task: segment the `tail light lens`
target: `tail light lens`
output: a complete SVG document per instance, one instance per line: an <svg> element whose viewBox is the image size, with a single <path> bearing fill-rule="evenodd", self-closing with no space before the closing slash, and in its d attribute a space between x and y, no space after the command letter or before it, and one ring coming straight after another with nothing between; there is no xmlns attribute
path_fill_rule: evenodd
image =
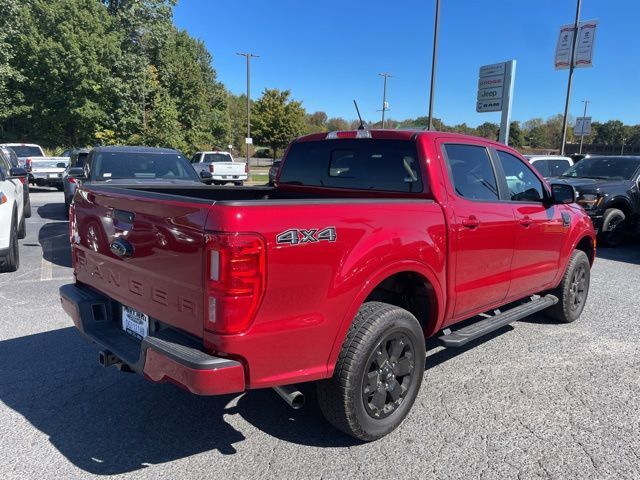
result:
<svg viewBox="0 0 640 480"><path fill-rule="evenodd" d="M74 183L76 183L76 179L72 177L68 176L67 177L67 181L70 183L76 184Z"/></svg>
<svg viewBox="0 0 640 480"><path fill-rule="evenodd" d="M212 163L210 164L209 165L209 170L212 174L214 171L214 164Z"/></svg>
<svg viewBox="0 0 640 480"><path fill-rule="evenodd" d="M253 321L264 294L266 283L266 245L263 238L256 234L227 234L221 233L209 235L207 245L207 254L208 262L207 269L205 306L208 306L205 328L210 331L221 334L236 334L246 331Z"/></svg>
<svg viewBox="0 0 640 480"><path fill-rule="evenodd" d="M32 160L31 158L27 158L25 161L25 168L27 171L31 171L32 169Z"/></svg>

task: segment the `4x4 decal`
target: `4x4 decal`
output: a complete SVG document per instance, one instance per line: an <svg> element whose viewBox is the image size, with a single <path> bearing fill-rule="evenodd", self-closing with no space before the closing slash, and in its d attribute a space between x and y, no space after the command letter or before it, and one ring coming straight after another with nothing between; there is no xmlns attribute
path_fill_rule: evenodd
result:
<svg viewBox="0 0 640 480"><path fill-rule="evenodd" d="M316 243L323 241L335 242L337 238L336 230L335 227L327 227L321 230L317 228L305 229L290 229L281 233L276 236L276 242L279 244L283 244L298 245L308 243Z"/></svg>

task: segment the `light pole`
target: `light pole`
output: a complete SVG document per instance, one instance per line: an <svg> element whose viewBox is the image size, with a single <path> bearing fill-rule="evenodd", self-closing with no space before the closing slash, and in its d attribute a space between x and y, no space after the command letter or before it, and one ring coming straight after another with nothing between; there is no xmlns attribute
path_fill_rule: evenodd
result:
<svg viewBox="0 0 640 480"><path fill-rule="evenodd" d="M236 53L237 55L246 57L246 75L247 91L246 95L247 99L247 136L245 140L246 150L246 154L247 170L249 170L250 150L249 144L251 138L250 115L250 60L253 56L254 59L260 57L251 53Z"/></svg>
<svg viewBox="0 0 640 480"><path fill-rule="evenodd" d="M567 131L567 123L568 111L571 93L573 70L574 72L574 65L576 45L579 32L580 11L581 7L581 0L577 0L576 15L573 33L571 54L570 59L568 83L563 119L562 132L561 155L564 155Z"/></svg>
<svg viewBox="0 0 640 480"><path fill-rule="evenodd" d="M581 127L580 144L579 150L579 154L582 154L583 141L584 135L584 127L586 119L587 107L590 102L589 100L583 100L582 103L584 103L584 107L583 118Z"/></svg>
<svg viewBox="0 0 640 480"><path fill-rule="evenodd" d="M622 140L621 151L621 155L625 154L624 153L625 138L623 136Z"/></svg>
<svg viewBox="0 0 640 480"><path fill-rule="evenodd" d="M429 102L428 125L428 130L432 130L433 126L433 107L434 97L435 81L437 58L437 48L438 36L439 20L440 4L440 0L436 0L436 7L434 29L434 37L433 46L432 63L431 74L430 91Z"/></svg>
<svg viewBox="0 0 640 480"><path fill-rule="evenodd" d="M391 74L387 73L379 73L378 75L383 77L384 79L383 93L382 110L382 129L386 128L385 127L385 122L386 100L386 96L387 78L391 78L392 76Z"/></svg>

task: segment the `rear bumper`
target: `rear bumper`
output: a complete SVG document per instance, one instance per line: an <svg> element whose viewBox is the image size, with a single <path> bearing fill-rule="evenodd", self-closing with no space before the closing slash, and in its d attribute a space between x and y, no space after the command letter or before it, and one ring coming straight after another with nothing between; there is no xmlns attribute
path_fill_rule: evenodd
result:
<svg viewBox="0 0 640 480"><path fill-rule="evenodd" d="M193 339L173 329L164 329L153 332L140 342L121 330L119 309L120 304L87 287L69 283L60 288L60 297L62 306L83 336L103 350L107 351L136 372L155 382L171 382L198 395L215 395L241 392L245 390L245 378L243 365L237 361L210 355L202 351Z"/></svg>
<svg viewBox="0 0 640 480"><path fill-rule="evenodd" d="M219 181L246 181L248 177L249 176L245 173L237 175L218 175L216 174L212 175L212 180Z"/></svg>

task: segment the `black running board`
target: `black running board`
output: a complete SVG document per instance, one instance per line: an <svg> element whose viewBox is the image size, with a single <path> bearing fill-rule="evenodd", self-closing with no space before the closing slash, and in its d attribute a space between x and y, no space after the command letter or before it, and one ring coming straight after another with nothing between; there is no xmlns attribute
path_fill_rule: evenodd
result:
<svg viewBox="0 0 640 480"><path fill-rule="evenodd" d="M558 302L558 298L552 295L544 295L546 296L534 298L526 303L478 321L460 329L453 331L445 330L445 334L437 338L445 347L460 347L473 340L523 318L554 305Z"/></svg>

